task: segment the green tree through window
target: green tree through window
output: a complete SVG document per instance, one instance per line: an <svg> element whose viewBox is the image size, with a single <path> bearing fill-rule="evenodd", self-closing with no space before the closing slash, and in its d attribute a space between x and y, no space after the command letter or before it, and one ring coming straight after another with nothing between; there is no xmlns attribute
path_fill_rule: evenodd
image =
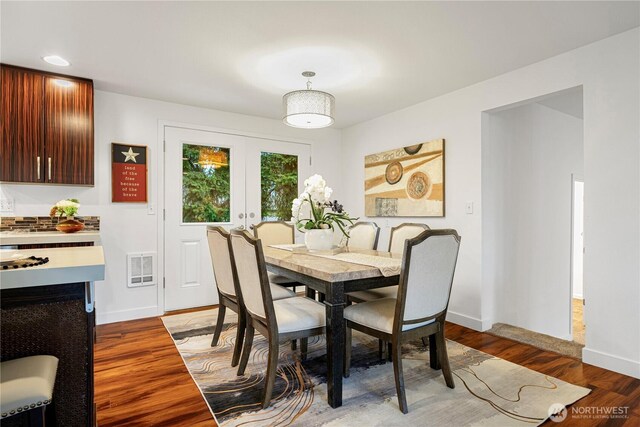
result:
<svg viewBox="0 0 640 427"><path fill-rule="evenodd" d="M261 213L262 220L282 220L289 221L291 218L291 204L298 194L298 157L294 155L281 154L275 153L261 152Z"/></svg>
<svg viewBox="0 0 640 427"><path fill-rule="evenodd" d="M183 179L182 188L183 210L183 223L214 222L230 222L230 149L225 148L201 146L197 145L183 144Z"/></svg>

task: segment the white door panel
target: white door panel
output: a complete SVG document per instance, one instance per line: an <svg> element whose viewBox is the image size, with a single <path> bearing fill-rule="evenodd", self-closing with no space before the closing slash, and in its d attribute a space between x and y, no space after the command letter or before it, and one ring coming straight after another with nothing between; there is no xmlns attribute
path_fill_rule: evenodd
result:
<svg viewBox="0 0 640 427"><path fill-rule="evenodd" d="M218 303L206 233L206 226L212 224L221 225L227 229L238 227L249 228L263 219L262 200L266 192L261 191L262 173L262 161L272 153L286 156L289 170L276 172L293 176L297 170L298 182L282 186L274 185L270 194L277 193L286 197L280 197L278 219L290 220L290 198L296 197L303 189L302 183L310 174L310 145L167 126L165 130L166 150L164 155L165 229L164 255L165 283L165 311L215 304ZM291 166L294 156L297 160L297 167ZM267 216L274 220L274 212L269 212Z"/></svg>
<svg viewBox="0 0 640 427"><path fill-rule="evenodd" d="M206 226L210 224L222 225L228 229L244 225L244 219L239 219L240 214L244 212L245 196L244 192L245 158L244 151L245 141L243 137L203 131L169 127L165 127L165 139L166 143L164 184L165 196L165 311L215 304L218 302L206 235ZM193 188L201 190L206 187L205 175L217 172L225 167L217 164L215 154L224 153L228 164L228 198L221 203L228 208L213 213L209 208L215 204L208 202L198 206L198 194L184 188L191 188L188 183L193 183ZM200 211L190 210L184 206L194 206L202 208ZM190 155L201 149L201 155L196 158ZM226 216L219 212L227 212ZM203 194L210 194L204 190ZM202 172L197 171L198 166ZM218 218L211 221L212 217Z"/></svg>

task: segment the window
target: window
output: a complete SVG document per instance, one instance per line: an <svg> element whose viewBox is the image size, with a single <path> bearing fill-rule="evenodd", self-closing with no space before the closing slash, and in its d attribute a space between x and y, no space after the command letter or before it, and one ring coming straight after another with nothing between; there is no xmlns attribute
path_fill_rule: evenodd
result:
<svg viewBox="0 0 640 427"><path fill-rule="evenodd" d="M274 220L282 220L289 221L291 218L291 204L294 198L298 197L298 157L293 155L265 152L261 152L261 217L263 221Z"/></svg>
<svg viewBox="0 0 640 427"><path fill-rule="evenodd" d="M183 144L182 215L182 223L199 223L230 222L230 170L231 154L228 148Z"/></svg>

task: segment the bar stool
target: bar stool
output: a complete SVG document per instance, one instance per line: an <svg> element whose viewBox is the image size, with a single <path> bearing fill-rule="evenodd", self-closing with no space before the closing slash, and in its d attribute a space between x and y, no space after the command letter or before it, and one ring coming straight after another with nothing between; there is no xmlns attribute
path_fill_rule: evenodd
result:
<svg viewBox="0 0 640 427"><path fill-rule="evenodd" d="M46 408L51 402L58 364L58 360L55 356L38 355L1 362L0 367L0 420L20 414L22 418L22 426L44 426L44 414Z"/></svg>

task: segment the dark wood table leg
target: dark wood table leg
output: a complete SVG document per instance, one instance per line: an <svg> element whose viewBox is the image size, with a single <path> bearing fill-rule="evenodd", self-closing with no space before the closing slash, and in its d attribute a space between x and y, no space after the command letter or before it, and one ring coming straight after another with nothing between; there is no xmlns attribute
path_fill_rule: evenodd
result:
<svg viewBox="0 0 640 427"><path fill-rule="evenodd" d="M343 314L345 303L344 284L341 282L334 282L329 286L325 295L325 299L324 303L326 308L327 324L326 330L327 348L327 358L328 366L327 377L328 403L333 409L342 406L342 380L344 365L344 348L345 344L344 327L344 319Z"/></svg>
<svg viewBox="0 0 640 427"><path fill-rule="evenodd" d="M310 298L315 300L316 296L316 291L308 286L306 286L306 297Z"/></svg>

